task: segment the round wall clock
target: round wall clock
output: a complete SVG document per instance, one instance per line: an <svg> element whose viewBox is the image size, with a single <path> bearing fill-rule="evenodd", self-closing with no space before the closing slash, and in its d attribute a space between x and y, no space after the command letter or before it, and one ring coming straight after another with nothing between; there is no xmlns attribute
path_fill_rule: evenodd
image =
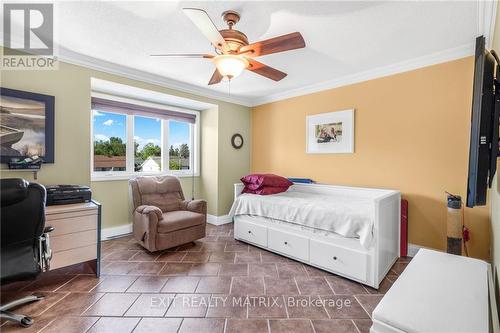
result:
<svg viewBox="0 0 500 333"><path fill-rule="evenodd" d="M231 139L231 143L234 149L239 149L243 146L244 142L242 135L238 133L237 133L233 135Z"/></svg>

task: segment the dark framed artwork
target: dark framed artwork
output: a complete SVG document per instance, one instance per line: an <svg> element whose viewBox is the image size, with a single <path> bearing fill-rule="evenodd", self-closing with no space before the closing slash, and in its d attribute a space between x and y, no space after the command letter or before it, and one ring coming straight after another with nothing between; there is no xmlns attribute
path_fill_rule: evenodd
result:
<svg viewBox="0 0 500 333"><path fill-rule="evenodd" d="M37 155L41 157L45 163L54 163L54 112L55 100L54 96L47 95L11 89L5 88L0 88L0 157L1 163L6 163L14 159L23 159L30 156Z"/></svg>

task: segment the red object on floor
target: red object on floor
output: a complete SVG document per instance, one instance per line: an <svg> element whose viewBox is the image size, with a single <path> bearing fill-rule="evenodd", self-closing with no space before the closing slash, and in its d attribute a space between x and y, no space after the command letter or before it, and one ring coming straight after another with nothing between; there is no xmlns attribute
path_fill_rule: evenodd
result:
<svg viewBox="0 0 500 333"><path fill-rule="evenodd" d="M402 257L406 257L408 253L408 201L405 199L401 199L401 225L400 232L401 230L400 239L400 256Z"/></svg>

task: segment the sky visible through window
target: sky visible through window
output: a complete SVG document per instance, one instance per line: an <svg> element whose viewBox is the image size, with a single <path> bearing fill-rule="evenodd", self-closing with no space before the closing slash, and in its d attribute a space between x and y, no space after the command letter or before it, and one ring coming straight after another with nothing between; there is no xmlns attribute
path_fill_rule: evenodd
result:
<svg viewBox="0 0 500 333"><path fill-rule="evenodd" d="M94 110L94 140L108 141L110 137L117 137L121 138L123 142L126 142L126 118L124 115L98 111ZM134 131L135 141L138 142L141 149L148 141L160 146L161 134L161 122L154 118L136 117ZM173 145L175 149L183 143L189 143L189 123L170 121L169 128L169 145Z"/></svg>
<svg viewBox="0 0 500 333"><path fill-rule="evenodd" d="M93 111L94 131L94 141L108 141L110 137L116 137L120 138L124 142L126 142L126 116L122 114L117 114L104 112L100 112L95 110Z"/></svg>
<svg viewBox="0 0 500 333"><path fill-rule="evenodd" d="M169 126L169 145L175 146L173 148L178 148L182 144L188 144L189 146L190 140L189 135L190 133L189 128L189 124L187 123L172 121L170 121Z"/></svg>
<svg viewBox="0 0 500 333"><path fill-rule="evenodd" d="M151 143L157 146L161 146L161 120L157 118L151 118L136 116L134 119L134 141L139 144L138 149L141 150L146 144Z"/></svg>

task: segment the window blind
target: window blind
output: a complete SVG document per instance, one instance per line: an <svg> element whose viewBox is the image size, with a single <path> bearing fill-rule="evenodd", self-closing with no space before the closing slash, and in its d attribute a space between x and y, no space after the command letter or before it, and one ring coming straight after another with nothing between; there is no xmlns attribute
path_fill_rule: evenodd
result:
<svg viewBox="0 0 500 333"><path fill-rule="evenodd" d="M92 108L100 111L109 112L131 114L177 121L187 122L194 124L196 120L196 116L193 114L180 112L140 105L96 97L92 97L91 101L92 105Z"/></svg>

